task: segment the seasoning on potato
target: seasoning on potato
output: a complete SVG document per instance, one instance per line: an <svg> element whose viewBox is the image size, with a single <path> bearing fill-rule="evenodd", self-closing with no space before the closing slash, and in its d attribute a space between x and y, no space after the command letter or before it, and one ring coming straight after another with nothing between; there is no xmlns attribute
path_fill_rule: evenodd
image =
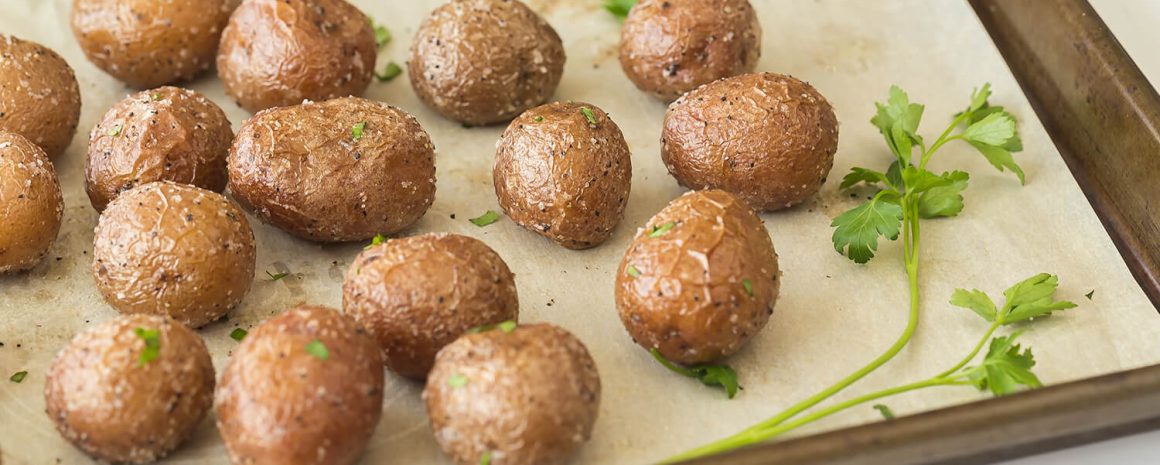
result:
<svg viewBox="0 0 1160 465"><path fill-rule="evenodd" d="M615 297L621 321L636 342L647 349L656 349L668 360L684 364L700 364L714 361L735 353L768 322L779 292L778 260L771 239L760 219L743 201L723 190L691 191L674 200L657 214L638 232L623 258L616 274Z"/></svg>
<svg viewBox="0 0 1160 465"><path fill-rule="evenodd" d="M567 463L590 437L599 411L601 384L595 363L582 342L567 331L549 324L534 324L515 327L505 327L463 336L440 351L422 394L432 429L441 448L459 465L490 463L510 465L543 465Z"/></svg>
<svg viewBox="0 0 1160 465"><path fill-rule="evenodd" d="M554 93L562 77L566 57L563 44L557 32L541 17L519 0L453 0L435 9L421 25L411 48L408 71L413 88L422 101L447 118L471 125L487 125L508 121L530 108L543 103Z"/></svg>
<svg viewBox="0 0 1160 465"><path fill-rule="evenodd" d="M85 165L85 187L93 207L101 211L119 194L138 185L165 180L191 185L222 193L227 183L226 159L233 137L229 119L217 105L198 92L174 87L164 87L134 94L114 105L92 129Z"/></svg>
<svg viewBox="0 0 1160 465"><path fill-rule="evenodd" d="M102 461L117 463L151 463L164 457L176 449L193 434L212 406L215 377L213 364L205 343L195 332L171 318L153 315L125 315L81 332L59 352L48 371L45 390L46 412L64 438L86 453Z"/></svg>
<svg viewBox="0 0 1160 465"><path fill-rule="evenodd" d="M100 69L132 87L145 89L192 79L208 69L213 62L223 29L240 0L194 0L172 1L142 0L75 0L72 5L71 16L72 31L86 57Z"/></svg>
<svg viewBox="0 0 1160 465"><path fill-rule="evenodd" d="M106 301L120 313L168 315L195 329L222 317L239 303L250 288L255 268L255 246L253 233L241 210L220 194L192 186L163 181L140 186L119 195L101 215L95 232L92 269L98 288Z"/></svg>
<svg viewBox="0 0 1160 465"><path fill-rule="evenodd" d="M641 0L632 8L623 25L620 46L619 59L624 72L638 88L660 99L671 101L700 86L720 79L754 71L760 57L762 32L757 15L748 0Z"/></svg>
<svg viewBox="0 0 1160 465"><path fill-rule="evenodd" d="M41 261L56 240L61 224L63 209L63 200L55 169L44 150L19 134L0 131L0 274L23 271L31 268Z"/></svg>
<svg viewBox="0 0 1160 465"><path fill-rule="evenodd" d="M80 115L81 103L78 84L73 70L63 58L55 52L39 44L0 33L0 131L12 132L20 135L38 145L52 158L60 156L70 144L76 132Z"/></svg>
<svg viewBox="0 0 1160 465"><path fill-rule="evenodd" d="M362 251L347 271L343 287L343 310L377 339L382 349L387 367L398 374L415 379L425 379L439 350L473 328L517 320L519 303L513 274L500 256L483 242L464 236L448 234L427 234L419 236L390 240Z"/></svg>
<svg viewBox="0 0 1160 465"><path fill-rule="evenodd" d="M304 239L322 242L366 241L379 234L390 235L404 230L419 220L433 203L435 191L434 147L429 136L414 117L385 103L351 97L263 111L247 121L239 132L229 153L229 189L237 200L264 221Z"/></svg>
<svg viewBox="0 0 1160 465"><path fill-rule="evenodd" d="M383 363L377 343L352 321L335 310L325 307L301 305L263 323L247 335L228 360L215 394L217 426L232 462L238 464L317 465L353 465L362 454L381 416L384 384Z"/></svg>
<svg viewBox="0 0 1160 465"><path fill-rule="evenodd" d="M662 158L669 171L681 185L694 189L721 189L734 194L758 211L772 211L791 207L814 195L824 183L832 167L838 144L838 123L831 104L811 85L786 75L763 73L743 75L714 82L690 92L669 106L664 119L662 139Z"/></svg>
<svg viewBox="0 0 1160 465"><path fill-rule="evenodd" d="M493 173L493 182L500 205L514 222L569 249L583 249L597 246L609 238L622 217L630 193L632 168L629 148L619 128L604 111L593 105L575 102L562 103L556 102L529 110L513 121L500 138Z"/></svg>
<svg viewBox="0 0 1160 465"><path fill-rule="evenodd" d="M300 104L305 100L324 100L337 97L362 95L372 80L376 58L375 36L369 20L359 9L343 0L246 0L232 15L222 37L217 59L218 72L228 94L247 110L253 112L275 107Z"/></svg>

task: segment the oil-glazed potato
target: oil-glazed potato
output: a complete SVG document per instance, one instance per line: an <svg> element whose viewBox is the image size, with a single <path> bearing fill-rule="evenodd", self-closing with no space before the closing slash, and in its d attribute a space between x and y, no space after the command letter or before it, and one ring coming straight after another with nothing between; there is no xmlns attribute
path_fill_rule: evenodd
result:
<svg viewBox="0 0 1160 465"><path fill-rule="evenodd" d="M780 280L777 257L771 240L761 221L744 202L723 190L692 191L676 199L654 217L638 232L618 268L615 291L620 318L634 340L647 349L656 349L669 360L685 364L707 363L731 355L767 324L778 295Z"/></svg>
<svg viewBox="0 0 1160 465"><path fill-rule="evenodd" d="M19 134L0 131L0 274L23 271L32 268L46 255L56 239L61 225L63 206L61 191L53 164L41 148Z"/></svg>
<svg viewBox="0 0 1160 465"><path fill-rule="evenodd" d="M743 75L714 82L690 92L673 103L666 112L662 137L662 158L669 171L681 185L696 189L721 189L734 194L759 211L772 211L790 207L803 201L818 191L830 172L838 145L838 123L832 107L827 100L810 85L789 76L765 73Z"/></svg>
<svg viewBox="0 0 1160 465"><path fill-rule="evenodd" d="M11 132L19 134L43 148L50 158L58 157L69 146L76 132L80 115L81 103L78 84L73 70L63 58L55 52L36 43L0 34L0 132Z"/></svg>
<svg viewBox="0 0 1160 465"><path fill-rule="evenodd" d="M101 215L95 233L92 270L99 290L110 305L123 314L166 314L195 329L220 318L237 305L248 291L253 279L256 257L253 231L240 209L220 194L192 186L163 181L140 186L119 195Z"/></svg>

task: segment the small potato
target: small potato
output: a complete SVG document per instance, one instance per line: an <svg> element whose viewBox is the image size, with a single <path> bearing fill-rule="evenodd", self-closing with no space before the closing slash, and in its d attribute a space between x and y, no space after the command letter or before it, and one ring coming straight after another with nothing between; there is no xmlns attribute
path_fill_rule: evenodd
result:
<svg viewBox="0 0 1160 465"><path fill-rule="evenodd" d="M217 192L223 192L227 181L226 157L234 135L225 113L214 103L198 92L172 87L163 87L131 95L113 106L91 132L85 167L85 188L92 204L97 211L103 211L109 202L122 192L139 185L165 180L191 185Z"/></svg>
<svg viewBox="0 0 1160 465"><path fill-rule="evenodd" d="M684 364L695 364L711 362L735 353L768 322L779 292L779 273L777 256L770 238L761 221L744 202L723 190L692 191L676 199L656 215L637 234L620 264L616 277L615 296L621 320L635 341L647 349L656 349L669 360Z"/></svg>
<svg viewBox="0 0 1160 465"><path fill-rule="evenodd" d="M24 137L14 133L0 131L0 274L23 271L32 268L46 255L56 239L61 225L63 206L61 191L53 164L43 150Z"/></svg>
<svg viewBox="0 0 1160 465"><path fill-rule="evenodd" d="M662 138L662 158L669 171L681 185L694 189L721 189L734 194L759 211L773 211L793 206L815 194L824 183L832 167L838 144L838 123L831 104L810 85L789 76L764 73L743 75L714 82L690 92L670 105L665 115Z"/></svg>
<svg viewBox="0 0 1160 465"><path fill-rule="evenodd" d="M720 79L754 71L760 57L762 32L757 15L748 0L642 0L633 7L623 25L620 46L620 63L625 73L638 88L660 99L671 101L700 86Z"/></svg>
<svg viewBox="0 0 1160 465"><path fill-rule="evenodd" d="M622 217L630 193L632 168L630 151L618 126L598 107L586 103L558 102L541 106L528 111L512 122L499 141L493 173L493 181L499 203L514 222L569 249L584 249L597 246L609 238Z"/></svg>
<svg viewBox="0 0 1160 465"><path fill-rule="evenodd" d="M419 236L397 239L364 250L347 271L343 287L343 305L345 313L352 316L379 341L388 368L401 375L416 379L425 379L440 349L473 328L517 320L519 303L513 274L498 254L481 241L466 236L443 234L427 234Z"/></svg>
<svg viewBox="0 0 1160 465"><path fill-rule="evenodd" d="M463 336L440 351L423 393L429 420L437 441L457 465L488 463L510 465L564 465L590 437L598 414L601 394L601 383L594 361L581 341L567 331L549 324L533 324L515 328L499 329Z"/></svg>
<svg viewBox="0 0 1160 465"><path fill-rule="evenodd" d="M434 147L429 136L413 116L384 103L353 97L267 110L245 122L229 153L229 189L236 199L266 222L304 239L322 242L341 242L367 240L378 234L393 234L408 228L422 217L433 202L435 190Z"/></svg>
<svg viewBox="0 0 1160 465"><path fill-rule="evenodd" d="M63 58L55 52L36 43L6 35L0 34L0 131L17 133L43 148L50 158L56 158L69 146L76 132L81 110L81 102L78 84L73 70Z"/></svg>
<svg viewBox="0 0 1160 465"><path fill-rule="evenodd" d="M561 38L547 22L519 0L452 0L433 11L420 27L412 45L408 67L409 76L416 94L429 106L447 118L471 125L487 125L508 121L527 109L545 102L555 91L562 77L566 57Z"/></svg>
<svg viewBox="0 0 1160 465"><path fill-rule="evenodd" d="M118 196L101 215L95 232L92 267L97 286L107 302L121 313L167 315L196 329L220 318L237 305L249 290L254 274L256 256L253 232L242 211L220 194L191 186L165 181L139 186Z"/></svg>
<svg viewBox="0 0 1160 465"><path fill-rule="evenodd" d="M48 371L45 389L46 412L64 438L86 453L102 461L118 463L151 463L168 455L188 439L201 423L212 405L215 380L214 367L205 343L195 332L171 318L152 315L125 315L79 333L56 357Z"/></svg>
<svg viewBox="0 0 1160 465"><path fill-rule="evenodd" d="M351 320L334 310L325 307L301 305L267 321L248 334L228 360L215 395L217 426L233 464L253 465L353 465L362 454L381 416L384 384L383 363L377 343Z"/></svg>
<svg viewBox="0 0 1160 465"><path fill-rule="evenodd" d="M305 100L324 100L337 97L362 95L371 82L376 59L376 43L370 20L357 8L343 0L247 0L233 13L223 34L217 60L218 73L229 95L248 111L255 112L274 107L300 104Z"/></svg>
<svg viewBox="0 0 1160 465"><path fill-rule="evenodd" d="M74 0L71 13L72 30L82 50L92 63L117 79L135 88L145 89L192 79L208 69L213 62L222 32L232 12L241 0Z"/></svg>

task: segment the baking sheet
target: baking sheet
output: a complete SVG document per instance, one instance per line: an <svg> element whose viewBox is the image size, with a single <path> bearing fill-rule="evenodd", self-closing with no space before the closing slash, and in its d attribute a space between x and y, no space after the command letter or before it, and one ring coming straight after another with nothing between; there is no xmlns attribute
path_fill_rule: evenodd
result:
<svg viewBox="0 0 1160 465"><path fill-rule="evenodd" d="M1160 362L1160 319L1135 282L973 13L960 0L867 2L852 0L785 1L752 0L765 30L760 70L788 73L812 82L834 105L842 123L840 148L831 181L816 198L790 211L764 215L784 270L783 292L768 327L731 360L745 389L735 400L666 371L629 339L613 306L613 272L634 231L682 190L665 171L659 156L659 132L665 106L633 88L616 61L619 22L600 9L596 0L533 0L528 3L551 21L563 38L570 58L556 99L587 101L603 107L619 123L633 151L634 185L624 221L606 245L586 252L567 251L505 220L481 230L466 220L496 206L491 183L492 148L503 127L465 129L432 113L417 100L405 78L373 84L365 96L390 102L416 115L431 134L437 148L438 190L435 205L410 233L445 231L478 237L500 252L517 275L523 321L550 321L569 329L586 342L600 369L605 392L594 436L577 459L577 463L632 464L653 461L733 432L773 414L850 372L889 345L905 325L907 291L899 244L889 242L869 266L857 266L832 251L829 221L857 201L837 192L837 179L852 166L884 167L891 159L878 133L867 121L891 84L898 83L927 107L925 133L942 130L946 118L966 104L971 89L989 80L996 91L992 101L1006 106L1021 120L1026 151L1016 156L1028 174L1028 186L1020 187L1012 175L997 173L967 146L949 145L931 167L935 170L960 168L973 173L965 212L956 219L923 222L923 319L911 347L848 392L846 396L937 373L963 355L986 328L974 314L945 304L954 287L980 288L995 296L1016 280L1044 270L1062 276L1061 297L1080 303L1080 308L1036 324L1023 338L1035 348L1040 378L1051 384ZM57 165L65 194L65 224L49 258L30 273L0 279L0 375L28 369L24 383L0 382L0 442L4 464L91 463L56 434L43 411L43 375L54 354L77 332L116 315L102 302L89 273L92 232L97 217L83 192L82 173L87 132L108 107L131 91L86 62L68 30L68 0L3 0L0 31L39 42L63 54L78 73L84 105L79 134ZM249 296L227 321L202 329L220 371L234 343L227 335L235 326L249 328L301 301L340 307L342 274L362 245L323 246L298 240L253 220L259 248L256 280ZM446 463L427 427L417 384L388 374L383 417L363 463ZM390 60L402 63L419 22L439 1L352 2L390 28L396 39L379 54L380 69ZM984 398L969 388L947 388L904 395L886 402L900 415ZM228 463L211 418L167 463ZM237 128L248 115L225 96L219 83L211 75L189 85L221 104ZM878 414L866 406L799 429L801 434L877 420ZM266 272L292 272L292 276L274 283L264 278Z"/></svg>

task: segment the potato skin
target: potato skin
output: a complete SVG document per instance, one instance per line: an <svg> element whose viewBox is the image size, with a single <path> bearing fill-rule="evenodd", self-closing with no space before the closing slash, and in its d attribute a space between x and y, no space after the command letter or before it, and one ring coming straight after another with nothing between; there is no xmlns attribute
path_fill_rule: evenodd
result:
<svg viewBox="0 0 1160 465"><path fill-rule="evenodd" d="M58 353L47 373L45 391L46 412L64 438L86 453L103 461L118 463L151 463L168 455L192 435L212 406L215 378L212 360L204 342L195 332L171 318L153 315L124 315L81 332ZM159 348L156 359L142 363L141 356L145 349L146 341L134 332L137 328L158 331Z"/></svg>
<svg viewBox="0 0 1160 465"><path fill-rule="evenodd" d="M500 256L483 242L466 236L447 234L427 234L391 240L381 245L369 248L360 253L346 273L343 288L343 310L375 337L382 348L387 367L398 374L415 379L425 379L433 364L438 351L472 328L518 319L519 302L513 274Z"/></svg>
<svg viewBox="0 0 1160 465"><path fill-rule="evenodd" d="M684 364L708 363L733 354L766 325L779 293L780 281L777 256L770 238L761 221L744 202L723 190L692 191L676 199L658 213L637 234L621 262L616 275L615 295L620 318L634 340L647 349L655 348L669 360ZM650 233L671 222L673 227L667 232L651 238ZM630 275L629 266L633 267L637 276ZM752 293L746 289L747 280Z"/></svg>
<svg viewBox="0 0 1160 465"><path fill-rule="evenodd" d="M623 216L631 188L631 153L619 128L604 111L594 105L576 102L556 102L529 110L512 122L500 138L493 170L493 181L499 203L507 215L516 223L569 249L584 249L594 247L608 239ZM596 123L591 125L583 111L584 107L591 111Z"/></svg>
<svg viewBox="0 0 1160 465"><path fill-rule="evenodd" d="M192 79L208 69L213 62L221 34L231 13L241 0L193 0L171 1L145 0L74 0L71 12L72 31L86 57L100 69L132 87L145 89Z"/></svg>
<svg viewBox="0 0 1160 465"><path fill-rule="evenodd" d="M0 33L0 132L13 132L21 135L43 148L50 158L56 158L69 146L76 132L80 116L81 104L78 84L73 70L63 58L55 52L39 44Z"/></svg>
<svg viewBox="0 0 1160 465"><path fill-rule="evenodd" d="M250 288L255 269L255 245L253 232L242 211L220 194L191 186L165 181L138 186L118 196L101 215L95 232L92 267L97 286L107 303L123 314L166 314L196 329L222 317L239 303Z"/></svg>
<svg viewBox="0 0 1160 465"><path fill-rule="evenodd" d="M374 32L367 16L344 0L246 0L232 15L222 37L217 60L218 73L229 95L248 111L255 112L274 107L300 104L305 100L325 100L331 98L363 94L373 78L376 55Z"/></svg>
<svg viewBox="0 0 1160 465"><path fill-rule="evenodd" d="M0 275L27 270L35 266L46 255L56 239L61 225L63 206L61 191L54 166L41 148L19 134L0 131Z"/></svg>
<svg viewBox="0 0 1160 465"><path fill-rule="evenodd" d="M227 182L226 157L233 138L230 122L221 108L198 92L174 87L163 87L133 94L114 105L91 131L85 166L85 188L93 207L102 212L109 202L122 192L139 185L165 180L192 185L216 192L223 192Z"/></svg>
<svg viewBox="0 0 1160 465"><path fill-rule="evenodd" d="M381 353L374 340L345 316L327 307L301 305L267 321L249 333L228 361L214 397L218 428L233 464L256 465L353 465L363 452L381 416L384 381ZM317 340L327 349L328 357L324 360L308 352L305 347Z"/></svg>
<svg viewBox="0 0 1160 465"><path fill-rule="evenodd" d="M633 7L622 28L619 59L623 70L638 88L662 100L671 101L700 86L720 79L754 71L760 57L762 32L757 15L748 0L642 0Z"/></svg>
<svg viewBox="0 0 1160 465"><path fill-rule="evenodd" d="M555 91L562 77L566 56L561 39L555 30L541 17L519 0L452 0L433 11L420 27L412 46L408 66L408 74L417 95L429 106L447 118L471 125L486 125L509 121L527 109L545 102Z"/></svg>
<svg viewBox="0 0 1160 465"><path fill-rule="evenodd" d="M490 452L491 463L507 465L549 465L566 463L590 437L598 414L601 394L601 383L594 361L581 341L567 331L549 324L522 325L509 333L499 329L463 336L440 351L423 393L429 419L437 441L445 452L459 465L477 465L484 454ZM466 383L458 388L450 382L453 377L466 379Z"/></svg>
<svg viewBox="0 0 1160 465"><path fill-rule="evenodd" d="M670 105L665 115L662 138L662 158L669 171L681 185L696 189L720 189L732 192L758 211L773 211L797 205L817 192L829 174L838 145L837 119L829 102L810 85L789 76L769 73L743 75L714 82L690 92Z"/></svg>

